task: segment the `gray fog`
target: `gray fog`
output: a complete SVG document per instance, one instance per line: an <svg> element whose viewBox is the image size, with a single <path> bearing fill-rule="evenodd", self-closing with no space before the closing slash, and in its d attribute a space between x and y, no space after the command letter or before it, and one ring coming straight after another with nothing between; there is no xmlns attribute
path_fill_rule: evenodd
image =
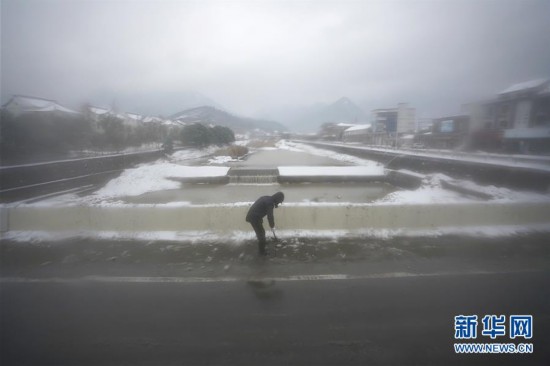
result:
<svg viewBox="0 0 550 366"><path fill-rule="evenodd" d="M14 93L53 99L73 107L85 102L103 105L115 102L123 111L170 115L191 104L214 103L234 113L249 116L276 116L281 109L318 103L332 103L345 95L367 112L374 108L393 107L399 102L407 102L418 109L418 117L430 117L459 112L461 104L490 96L513 83L548 76L550 72L550 1L227 1L61 1L1 0L1 90L3 103Z"/></svg>

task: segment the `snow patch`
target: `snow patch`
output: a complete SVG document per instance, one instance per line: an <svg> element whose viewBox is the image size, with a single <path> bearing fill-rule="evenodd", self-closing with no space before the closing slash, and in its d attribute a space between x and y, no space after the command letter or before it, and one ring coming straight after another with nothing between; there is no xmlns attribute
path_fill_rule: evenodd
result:
<svg viewBox="0 0 550 366"><path fill-rule="evenodd" d="M170 160L175 163L180 162L202 158L212 155L219 148L215 146L212 146L207 148L201 149L190 149L180 150L175 152L170 156Z"/></svg>
<svg viewBox="0 0 550 366"><path fill-rule="evenodd" d="M282 166L278 167L280 176L384 176L384 170L383 166L369 165L371 166Z"/></svg>
<svg viewBox="0 0 550 366"><path fill-rule="evenodd" d="M245 139L241 140L238 140L234 142L234 145L241 146L246 146L252 141L249 139Z"/></svg>
<svg viewBox="0 0 550 366"><path fill-rule="evenodd" d="M459 203L480 201L476 199L471 199L460 194L438 187L421 187L416 190L397 191L389 194L381 199L372 204L395 204L399 205L404 204L424 204L447 203Z"/></svg>
<svg viewBox="0 0 550 366"><path fill-rule="evenodd" d="M112 180L104 187L93 194L97 197L111 197L134 196L140 195L149 192L179 188L181 183L169 178L189 178L216 177L225 176L230 168L226 167L194 166L183 166L171 163L157 163L154 164L142 165L136 168L125 170L119 177Z"/></svg>
<svg viewBox="0 0 550 366"><path fill-rule="evenodd" d="M309 145L281 140L275 145L280 149L292 151L309 153L310 154L329 158L353 165L367 166L378 167L382 167L383 165L377 162L370 160L364 159L349 155L337 153L331 150L327 150L314 147Z"/></svg>
<svg viewBox="0 0 550 366"><path fill-rule="evenodd" d="M483 186L467 180L460 180L449 178L443 178L444 176L440 174L440 179L444 179L453 184L474 191L480 192L488 195L492 197L491 202L539 202L543 201L550 202L550 194L544 194L526 191L516 191L503 187L499 187L492 185Z"/></svg>
<svg viewBox="0 0 550 366"><path fill-rule="evenodd" d="M404 190L391 193L377 201L373 204L426 204L449 203L483 202L483 199L460 193L443 187L441 182L445 181L457 186L474 191L485 194L493 198L488 202L550 202L550 194L543 194L532 192L511 190L503 187L498 187L491 185L486 186L480 185L470 181L454 179L444 174L438 173L433 174L423 175L422 183L421 187L415 190Z"/></svg>
<svg viewBox="0 0 550 366"><path fill-rule="evenodd" d="M278 149L296 152L303 152L305 151L299 148L298 148L296 143L292 143L287 141L288 140L281 140L275 144Z"/></svg>
<svg viewBox="0 0 550 366"><path fill-rule="evenodd" d="M222 243L233 246L245 245L250 241L255 241L255 235L253 230L247 231L234 231L227 233L219 233L215 231L124 231L120 232L104 231L99 232L93 231L74 231L56 232L34 231L8 231L3 236L3 240L39 244L43 242L52 242L78 238L88 238L104 240L132 240L140 242L170 241L177 242L183 241L198 245L205 243L214 242ZM369 238L390 239L396 237L438 237L448 235L460 235L466 237L502 237L534 233L550 233L550 227L546 224L532 224L528 225L511 225L495 226L441 227L434 229L371 229L349 230L277 230L277 236L283 240L294 240L298 238L325 238L332 239L337 246L339 238Z"/></svg>
<svg viewBox="0 0 550 366"><path fill-rule="evenodd" d="M235 159L230 156L217 156L208 160L208 164L213 164L211 165L217 164L221 165L229 162L234 162L239 161L239 159Z"/></svg>

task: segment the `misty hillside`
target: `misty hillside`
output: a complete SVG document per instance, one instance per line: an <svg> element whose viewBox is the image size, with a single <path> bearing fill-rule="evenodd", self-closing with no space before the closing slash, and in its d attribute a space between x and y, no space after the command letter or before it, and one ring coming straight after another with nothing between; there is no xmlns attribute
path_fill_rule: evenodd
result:
<svg viewBox="0 0 550 366"><path fill-rule="evenodd" d="M135 90L126 92L122 94L113 92L102 91L98 94L91 97L92 104L105 106L112 105L115 100L117 108L121 110L130 111L137 114L146 115L160 115L167 116L177 111L186 110L203 106L209 106L223 110L225 108L209 97L194 91L173 91L151 90Z"/></svg>
<svg viewBox="0 0 550 366"><path fill-rule="evenodd" d="M347 122L363 122L367 120L367 116L365 112L350 100L349 98L344 97L324 108L321 112L321 117L329 120L322 122L338 122L342 121Z"/></svg>
<svg viewBox="0 0 550 366"><path fill-rule="evenodd" d="M280 108L267 114L269 117L280 121L294 131L305 132L315 132L324 122L337 122L360 123L368 121L367 114L347 97L343 97L331 104L325 104L321 103L306 107L292 107Z"/></svg>
<svg viewBox="0 0 550 366"><path fill-rule="evenodd" d="M203 106L196 108L188 109L177 113L171 116L170 119L180 121L186 123L198 123L218 125L228 127L234 130L235 132L240 133L256 129L260 129L266 131L286 131L288 128L277 122L265 120L240 117L231 114L216 108L208 106Z"/></svg>

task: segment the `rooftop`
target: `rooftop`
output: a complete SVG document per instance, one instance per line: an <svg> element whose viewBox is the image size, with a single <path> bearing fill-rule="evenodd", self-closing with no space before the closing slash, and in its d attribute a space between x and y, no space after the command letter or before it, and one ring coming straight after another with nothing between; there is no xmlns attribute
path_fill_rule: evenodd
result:
<svg viewBox="0 0 550 366"><path fill-rule="evenodd" d="M362 130L366 130L372 127L371 126L370 124L365 124L363 125L357 125L350 127L344 131L346 132Z"/></svg>
<svg viewBox="0 0 550 366"><path fill-rule="evenodd" d="M537 88L542 87L546 84L550 84L550 80L548 79L534 79L536 80L532 80L520 83L515 84L504 90L497 94L499 94L499 95L511 93L515 92L528 90Z"/></svg>
<svg viewBox="0 0 550 366"><path fill-rule="evenodd" d="M54 100L50 100L42 98L20 95L15 95L2 107L9 109L16 109L19 113L30 112L39 112L58 111L68 113L79 113L68 108L64 107L59 104Z"/></svg>

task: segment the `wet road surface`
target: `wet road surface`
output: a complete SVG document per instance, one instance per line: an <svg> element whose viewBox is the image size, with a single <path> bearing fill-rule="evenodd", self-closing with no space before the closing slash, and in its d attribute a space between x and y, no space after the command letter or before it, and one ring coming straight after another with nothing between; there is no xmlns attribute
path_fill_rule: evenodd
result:
<svg viewBox="0 0 550 366"><path fill-rule="evenodd" d="M550 352L547 346L550 339L550 306L549 273L491 274L425 277L341 280L257 282L167 283L84 282L62 283L10 283L2 285L2 364L79 365L114 364L186 365L193 364L280 364L356 365L375 364L405 365L418 364L549 364ZM533 314L535 326L534 353L527 355L455 355L453 349L453 317L460 314L519 314Z"/></svg>
<svg viewBox="0 0 550 366"><path fill-rule="evenodd" d="M309 238L278 247L272 242L272 254L265 260L256 259L254 244L190 243L82 241L23 243L2 242L2 279L0 291L1 364L61 365L134 364L149 365L264 364L375 365L502 364L547 365L550 359L550 257L545 234L512 238L467 240L459 237L341 240L337 243ZM530 314L534 317L533 354L499 355L458 355L454 353L454 316L462 314L483 315L490 314ZM478 343L491 341L486 337L478 337ZM504 343L513 342L506 337L497 341Z"/></svg>

